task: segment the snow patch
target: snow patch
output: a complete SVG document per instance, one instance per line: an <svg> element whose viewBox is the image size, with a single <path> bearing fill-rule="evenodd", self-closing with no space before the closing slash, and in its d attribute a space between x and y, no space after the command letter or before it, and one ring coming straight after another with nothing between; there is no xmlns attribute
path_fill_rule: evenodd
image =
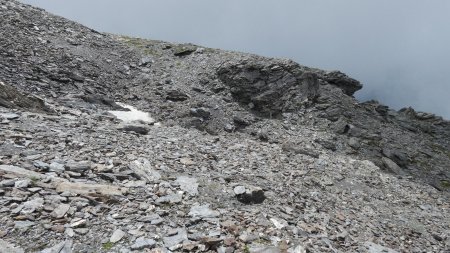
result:
<svg viewBox="0 0 450 253"><path fill-rule="evenodd" d="M118 102L115 103L122 107L130 110L128 111L108 111L120 120L125 121L123 122L142 121L148 123L155 123L155 120L151 117L149 113L142 111L139 110L132 106L128 105Z"/></svg>

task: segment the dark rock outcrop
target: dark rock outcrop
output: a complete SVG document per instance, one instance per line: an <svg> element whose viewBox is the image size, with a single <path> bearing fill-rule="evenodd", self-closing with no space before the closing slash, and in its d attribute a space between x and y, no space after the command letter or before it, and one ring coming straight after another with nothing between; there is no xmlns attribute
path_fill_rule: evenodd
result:
<svg viewBox="0 0 450 253"><path fill-rule="evenodd" d="M230 91L234 98L241 103L248 106L248 108L260 113L267 115L276 115L282 112L293 111L301 107L303 103L314 100L319 95L319 83L318 76L314 73L303 70L297 63L290 61L284 61L272 62L255 59L234 63L226 63L220 67L217 71L219 79L230 88Z"/></svg>
<svg viewBox="0 0 450 253"><path fill-rule="evenodd" d="M0 81L0 106L8 108L19 108L37 112L48 112L52 111L46 106L44 101L36 96L26 95L18 90L14 87L6 84Z"/></svg>

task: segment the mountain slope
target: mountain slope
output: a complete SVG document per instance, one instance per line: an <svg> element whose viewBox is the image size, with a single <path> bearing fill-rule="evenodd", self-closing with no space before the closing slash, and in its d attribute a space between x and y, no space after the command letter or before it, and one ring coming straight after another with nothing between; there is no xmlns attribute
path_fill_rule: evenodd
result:
<svg viewBox="0 0 450 253"><path fill-rule="evenodd" d="M450 123L435 115L415 112L412 108L394 111L374 101L360 103L351 95L363 85L342 73L309 68L288 60L266 58L242 53L99 33L75 23L18 2L0 0L0 60L1 102L0 169L0 250L15 245L30 253L54 247L55 252L125 252L153 248L154 252L174 251L251 252L380 252L385 249L391 252L445 252L449 247ZM115 102L130 104L151 114L159 124L140 122L122 122L107 111L127 109Z"/></svg>

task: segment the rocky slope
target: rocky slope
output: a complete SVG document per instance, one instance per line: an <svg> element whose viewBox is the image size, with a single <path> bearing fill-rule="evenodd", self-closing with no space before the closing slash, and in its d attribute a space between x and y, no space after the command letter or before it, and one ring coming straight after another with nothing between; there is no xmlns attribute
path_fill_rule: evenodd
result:
<svg viewBox="0 0 450 253"><path fill-rule="evenodd" d="M394 111L374 101L360 103L351 96L363 86L359 82L337 71L326 71L305 67L289 60L271 59L253 55L207 48L189 44L176 44L100 33L44 11L13 1L0 0L0 203L0 252L343 252L445 252L449 251L450 123L432 114L417 112L410 108ZM122 121L111 115L110 110L127 110L121 102L152 114L154 121Z"/></svg>

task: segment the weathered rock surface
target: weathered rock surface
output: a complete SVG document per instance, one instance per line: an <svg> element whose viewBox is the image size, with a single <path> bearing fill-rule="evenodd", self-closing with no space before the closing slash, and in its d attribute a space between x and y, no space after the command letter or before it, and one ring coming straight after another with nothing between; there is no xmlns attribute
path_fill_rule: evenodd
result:
<svg viewBox="0 0 450 253"><path fill-rule="evenodd" d="M361 103L351 96L362 86L359 82L337 71L330 72L306 67L288 60L266 58L248 54L99 33L75 23L12 0L0 0L0 80L10 92L0 93L0 120L0 252L345 252L446 252L450 246L449 224L450 154L450 123L435 115L415 111L411 108L395 111L374 101ZM155 121L122 121L111 114L111 110L125 110L123 103L149 113ZM124 129L125 124L142 128L136 128Z"/></svg>

